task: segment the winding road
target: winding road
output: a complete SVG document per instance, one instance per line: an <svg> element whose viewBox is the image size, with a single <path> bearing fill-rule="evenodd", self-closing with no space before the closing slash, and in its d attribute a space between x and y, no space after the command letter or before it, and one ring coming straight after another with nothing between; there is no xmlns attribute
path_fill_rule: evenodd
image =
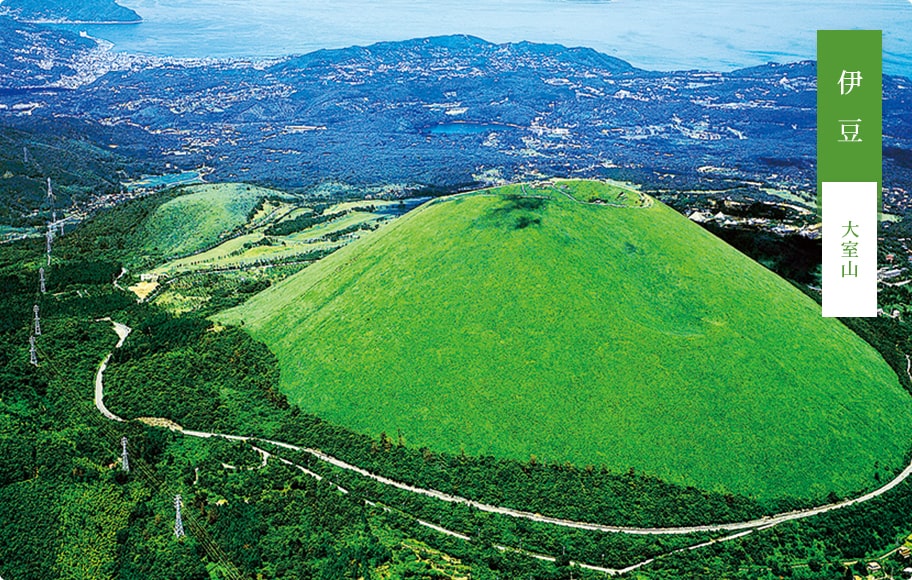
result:
<svg viewBox="0 0 912 580"><path fill-rule="evenodd" d="M350 471L388 486L451 503L464 504L480 511L570 528L604 532L637 535L681 535L699 533L738 532L732 535L669 552L665 555L695 549L709 545L742 537L756 530L765 529L790 521L800 520L869 501L890 491L912 475L912 463L885 485L861 496L811 508L783 513L740 522L673 527L642 527L616 526L558 518L522 510L488 504L436 490L418 487L376 474L315 449L257 437L249 437L185 429L172 421L159 418L140 418L147 424L169 428L188 436L204 438L216 437L247 442L266 459L272 456L319 480L322 476L254 445L255 442L267 443L278 447L308 454L324 462L344 470ZM125 420L110 412L103 404L103 374L113 353L107 355L97 371L95 383L95 406L108 419L121 422ZM628 572L652 562L655 557L620 570L575 563L581 567L613 574ZM123 324L111 321L120 339L115 348L122 346L131 329ZM553 557L521 551L528 555L542 559L553 561ZM464 535L446 530L442 532L460 537ZM349 492L343 488L334 484L343 493ZM499 545L502 550L514 550ZM428 527L440 528L428 523Z"/></svg>
<svg viewBox="0 0 912 580"><path fill-rule="evenodd" d="M111 412L105 407L103 400L103 374L114 352L108 354L101 364L96 374L95 384L94 399L95 404L99 411L108 419L119 422L125 421ZM111 321L119 338L115 348L121 348L132 329L123 324L112 321L110 318L103 318L95 321Z"/></svg>

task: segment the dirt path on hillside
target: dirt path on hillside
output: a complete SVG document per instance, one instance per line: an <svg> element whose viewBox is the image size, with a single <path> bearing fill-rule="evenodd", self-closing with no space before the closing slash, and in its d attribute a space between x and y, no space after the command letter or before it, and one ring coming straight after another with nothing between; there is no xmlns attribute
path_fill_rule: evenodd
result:
<svg viewBox="0 0 912 580"><path fill-rule="evenodd" d="M103 375L114 352L108 354L100 365L95 379L94 402L99 411L108 419L119 422L125 421L107 409L103 401ZM114 348L121 348L132 329L122 324L113 321L108 317L96 321L108 321L112 322L115 331L119 338Z"/></svg>

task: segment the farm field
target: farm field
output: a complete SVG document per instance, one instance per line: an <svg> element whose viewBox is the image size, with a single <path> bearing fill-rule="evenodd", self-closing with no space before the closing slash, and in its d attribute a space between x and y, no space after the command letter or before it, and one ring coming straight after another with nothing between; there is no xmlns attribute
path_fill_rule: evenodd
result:
<svg viewBox="0 0 912 580"><path fill-rule="evenodd" d="M820 318L819 306L783 280L665 206L629 189L567 180L537 187L517 185L439 199L368 235L234 308L214 316L219 322L240 324L271 347L279 359L282 391L303 410L364 433L400 436L407 445L451 452L605 466L616 472L634 469L675 483L767 499L785 497L817 498L873 487L879 478L903 465L912 423L912 401L879 354L838 321Z"/></svg>

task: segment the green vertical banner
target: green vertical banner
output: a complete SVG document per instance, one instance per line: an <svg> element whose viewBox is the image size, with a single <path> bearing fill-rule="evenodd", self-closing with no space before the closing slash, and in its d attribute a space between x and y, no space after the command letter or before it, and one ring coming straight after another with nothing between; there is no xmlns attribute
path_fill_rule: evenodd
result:
<svg viewBox="0 0 912 580"><path fill-rule="evenodd" d="M877 316L877 224L881 209L882 157L882 32L869 30L820 30L817 39L817 165L818 203L822 220L822 286L823 316Z"/></svg>
<svg viewBox="0 0 912 580"><path fill-rule="evenodd" d="M819 30L817 38L817 60L818 184L825 181L840 182L876 182L880 184L882 180L882 33L878 30Z"/></svg>

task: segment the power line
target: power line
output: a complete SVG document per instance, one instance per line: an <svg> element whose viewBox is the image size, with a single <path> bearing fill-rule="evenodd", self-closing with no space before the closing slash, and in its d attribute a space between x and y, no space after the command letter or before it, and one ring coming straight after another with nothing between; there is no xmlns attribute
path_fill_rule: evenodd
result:
<svg viewBox="0 0 912 580"><path fill-rule="evenodd" d="M181 537L185 535L181 515L181 498L180 494L176 494L174 501L174 504L176 512L176 516L174 532L177 539Z"/></svg>
<svg viewBox="0 0 912 580"><path fill-rule="evenodd" d="M94 424L100 429L111 439L124 438L112 424L96 413L86 407L86 402L68 383L68 375L60 370L55 360L44 351L36 345L33 350L36 354L40 353L42 357L46 362L44 366L49 374L58 379L57 384L64 390L71 405L71 409L82 415L83 420L90 425ZM182 514L195 539L199 542L210 560L220 564L225 573L230 580L243 580L241 573L231 561L225 551L212 539L210 534L197 520L192 511ZM160 493L165 486L165 481L149 466L139 457L134 457L133 466L154 494ZM34 345L34 337L31 337L30 344ZM37 365L37 358L33 364Z"/></svg>
<svg viewBox="0 0 912 580"><path fill-rule="evenodd" d="M125 436L121 438L122 448L122 471L126 472L130 471L128 454L127 447L127 437Z"/></svg>
<svg viewBox="0 0 912 580"><path fill-rule="evenodd" d="M53 235L53 229L52 224L48 223L48 229L46 233L46 247L47 261L47 265L50 266L51 260L52 245Z"/></svg>

